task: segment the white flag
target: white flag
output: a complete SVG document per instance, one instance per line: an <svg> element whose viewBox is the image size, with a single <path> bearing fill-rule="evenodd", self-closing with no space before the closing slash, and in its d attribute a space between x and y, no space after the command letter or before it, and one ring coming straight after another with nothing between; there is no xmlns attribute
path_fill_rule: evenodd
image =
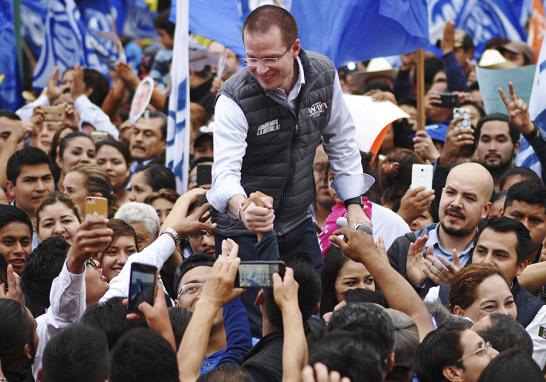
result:
<svg viewBox="0 0 546 382"><path fill-rule="evenodd" d="M540 129L543 137L546 133L546 46L546 39L544 39L536 66L535 75L529 103L529 110L531 118ZM528 168L536 172L539 177L543 176L540 162L538 157L530 145L525 138L521 137L521 144L520 149L516 157L516 165L522 167Z"/></svg>
<svg viewBox="0 0 546 382"><path fill-rule="evenodd" d="M167 134L166 165L174 174L176 179L178 192L183 194L187 189L189 165L190 120L189 95L189 83L188 79L189 71L189 63L188 59L189 45L189 0L178 0L176 6L176 26L174 40L173 58L171 68L171 93L169 101L168 129Z"/></svg>

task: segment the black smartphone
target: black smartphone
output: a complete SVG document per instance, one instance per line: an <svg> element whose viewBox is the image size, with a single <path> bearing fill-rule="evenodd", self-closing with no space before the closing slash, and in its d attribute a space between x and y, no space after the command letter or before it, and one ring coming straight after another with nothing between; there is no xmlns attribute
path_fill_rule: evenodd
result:
<svg viewBox="0 0 546 382"><path fill-rule="evenodd" d="M212 178L211 174L212 166L211 164L197 164L197 171L196 180L197 186L210 185L212 184Z"/></svg>
<svg viewBox="0 0 546 382"><path fill-rule="evenodd" d="M435 104L436 107L445 108L453 108L458 106L458 96L452 93L440 93L440 103Z"/></svg>
<svg viewBox="0 0 546 382"><path fill-rule="evenodd" d="M238 274L236 280L236 287L247 288L267 288L273 286L273 274L278 273L281 277L284 277L285 271L285 263L282 261L244 261L240 263Z"/></svg>
<svg viewBox="0 0 546 382"><path fill-rule="evenodd" d="M138 306L143 302L147 302L151 305L153 305L155 293L157 273L157 269L155 266L141 263L132 263L131 266L128 305L128 311L132 313L140 313Z"/></svg>

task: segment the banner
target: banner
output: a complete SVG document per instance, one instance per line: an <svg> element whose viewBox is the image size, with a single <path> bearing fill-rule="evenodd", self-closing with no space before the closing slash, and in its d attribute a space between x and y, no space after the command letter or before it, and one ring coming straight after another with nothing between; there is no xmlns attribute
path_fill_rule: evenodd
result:
<svg viewBox="0 0 546 382"><path fill-rule="evenodd" d="M45 26L48 8L48 0L21 0L21 14L25 16L21 18L22 26L22 35L25 42L35 59L38 59L45 36Z"/></svg>
<svg viewBox="0 0 546 382"><path fill-rule="evenodd" d="M512 40L526 40L524 25L529 15L524 0L428 0L430 40L434 43L442 38L445 22L449 20L454 21L456 27L467 31L472 38L476 47L476 55L479 56L484 49L485 43L494 37L502 37Z"/></svg>
<svg viewBox="0 0 546 382"><path fill-rule="evenodd" d="M21 86L16 53L17 49L17 45L14 24L14 17L13 2L9 0L0 0L0 47L4 53L0 55L0 109L14 111L22 105L21 90Z"/></svg>
<svg viewBox="0 0 546 382"><path fill-rule="evenodd" d="M188 183L189 162L190 122L189 93L189 59L188 55L189 51L189 0L178 1L176 12L176 24L171 75L171 80L172 88L169 100L169 107L167 137L166 160L167 167L173 171L177 182L177 191L180 193L186 192Z"/></svg>
<svg viewBox="0 0 546 382"><path fill-rule="evenodd" d="M147 6L144 0L110 0L115 17L114 17L117 33L134 39L153 38L157 36L153 23L153 20L157 13L151 11ZM176 2L176 0L172 0L172 4Z"/></svg>
<svg viewBox="0 0 546 382"><path fill-rule="evenodd" d="M543 137L546 136L546 96L545 98L546 90L546 39L544 39L536 67L529 105L529 110L531 118L539 128ZM540 162L537 156L525 138L521 137L520 149L516 157L516 164L519 166L529 168L536 172L539 176L543 176Z"/></svg>
<svg viewBox="0 0 546 382"><path fill-rule="evenodd" d="M339 67L351 61L360 61L375 57L385 56L409 52L428 45L428 17L426 0L355 0L350 1L294 0L280 3L292 13L297 21L303 48L327 55ZM272 2L241 0L236 1L214 0L191 0L190 5L190 32L197 34L219 42L242 56L244 52L241 35L243 22L249 12L263 3Z"/></svg>

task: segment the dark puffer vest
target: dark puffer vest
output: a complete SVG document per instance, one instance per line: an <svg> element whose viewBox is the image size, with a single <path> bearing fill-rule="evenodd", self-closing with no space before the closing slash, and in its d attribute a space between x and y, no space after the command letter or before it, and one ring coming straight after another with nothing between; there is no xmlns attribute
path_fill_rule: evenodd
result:
<svg viewBox="0 0 546 382"><path fill-rule="evenodd" d="M308 210L315 197L315 189L312 165L316 148L320 142L322 131L328 124L331 109L335 68L327 58L318 54L301 50L299 55L304 71L305 82L300 91L295 109L275 93L263 89L247 69L236 74L226 82L219 93L231 98L239 105L247 119L249 127L246 140L247 148L243 159L241 173L241 183L247 194L260 191L273 197L276 218L275 227L277 234L286 233L304 220L309 214Z"/></svg>

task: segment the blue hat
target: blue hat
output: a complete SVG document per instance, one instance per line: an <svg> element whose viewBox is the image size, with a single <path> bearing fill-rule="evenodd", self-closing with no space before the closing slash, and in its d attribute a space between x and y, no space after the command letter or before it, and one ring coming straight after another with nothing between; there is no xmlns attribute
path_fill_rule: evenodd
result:
<svg viewBox="0 0 546 382"><path fill-rule="evenodd" d="M437 141L445 142L446 137L448 128L448 126L444 124L437 124L433 125L426 125L425 130L432 140Z"/></svg>

